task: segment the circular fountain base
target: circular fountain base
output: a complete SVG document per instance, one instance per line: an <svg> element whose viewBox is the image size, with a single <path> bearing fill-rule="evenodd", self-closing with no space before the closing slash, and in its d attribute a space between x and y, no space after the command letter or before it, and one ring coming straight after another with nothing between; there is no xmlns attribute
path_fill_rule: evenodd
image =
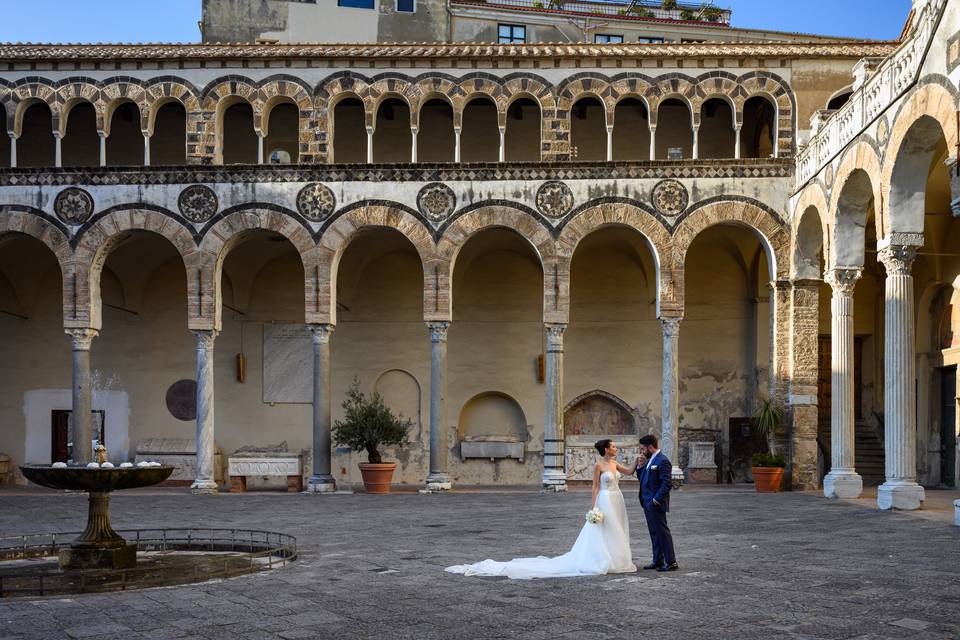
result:
<svg viewBox="0 0 960 640"><path fill-rule="evenodd" d="M134 567L137 562L137 544L123 543L110 548L76 545L60 550L58 554L59 566L65 570L106 569L124 569Z"/></svg>

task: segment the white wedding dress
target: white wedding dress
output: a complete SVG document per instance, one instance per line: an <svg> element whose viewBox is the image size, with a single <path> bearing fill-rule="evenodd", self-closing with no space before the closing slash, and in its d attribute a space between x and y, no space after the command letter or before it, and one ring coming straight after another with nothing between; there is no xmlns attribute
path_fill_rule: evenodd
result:
<svg viewBox="0 0 960 640"><path fill-rule="evenodd" d="M504 576L514 579L524 579L600 575L610 573L631 573L637 570L632 558L629 534L629 525L623 496L619 488L618 473L604 470L600 478L600 489L595 506L605 515L601 524L585 523L570 551L557 557L545 557L517 558L504 563L488 559L474 564L449 566L444 571L472 576Z"/></svg>

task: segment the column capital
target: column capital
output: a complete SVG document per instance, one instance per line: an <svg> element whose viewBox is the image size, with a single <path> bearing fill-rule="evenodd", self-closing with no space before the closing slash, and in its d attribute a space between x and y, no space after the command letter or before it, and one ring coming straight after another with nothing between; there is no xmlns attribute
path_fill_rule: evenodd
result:
<svg viewBox="0 0 960 640"><path fill-rule="evenodd" d="M75 351L89 351L91 348L92 340L99 335L98 329L88 328L71 328L65 329L65 333L71 337L72 341L72 349Z"/></svg>
<svg viewBox="0 0 960 640"><path fill-rule="evenodd" d="M680 326L683 316L671 316L669 317L662 317L659 319L663 333L665 337L675 337L679 335Z"/></svg>
<svg viewBox="0 0 960 640"><path fill-rule="evenodd" d="M312 324L308 325L311 335L313 344L325 344L329 343L330 338L335 327L335 325L328 323L320 323L318 324Z"/></svg>
<svg viewBox="0 0 960 640"><path fill-rule="evenodd" d="M897 275L910 275L913 262L917 254L918 247L913 245L900 245L890 244L878 250L878 260L883 264L888 276Z"/></svg>
<svg viewBox="0 0 960 640"><path fill-rule="evenodd" d="M562 351L563 341L563 333L567 327L567 323L544 323L544 327L546 332L547 342L547 351Z"/></svg>
<svg viewBox="0 0 960 640"><path fill-rule="evenodd" d="M856 284L863 272L863 267L835 267L827 271L824 277L824 281L829 284L835 293L846 295L852 295Z"/></svg>
<svg viewBox="0 0 960 640"><path fill-rule="evenodd" d="M769 288L773 291L778 291L783 292L788 291L792 288L792 284L791 280L781 279L769 281Z"/></svg>
<svg viewBox="0 0 960 640"><path fill-rule="evenodd" d="M219 332L215 330L207 329L195 329L190 331L197 337L197 350L213 350L215 340Z"/></svg>
<svg viewBox="0 0 960 640"><path fill-rule="evenodd" d="M449 321L431 321L426 323L427 326L430 332L431 342L434 343L446 342L450 323Z"/></svg>

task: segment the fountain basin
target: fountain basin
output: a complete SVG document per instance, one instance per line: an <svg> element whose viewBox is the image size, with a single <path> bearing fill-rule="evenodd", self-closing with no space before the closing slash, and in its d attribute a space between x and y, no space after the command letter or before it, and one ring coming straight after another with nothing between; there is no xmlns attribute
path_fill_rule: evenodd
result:
<svg viewBox="0 0 960 640"><path fill-rule="evenodd" d="M56 467L49 465L21 465L20 470L27 479L36 484L54 489L87 491L89 498L88 518L85 531L67 548L59 550L59 563L62 569L78 570L100 568L122 569L136 566L136 545L129 543L112 529L110 522L109 495L111 491L151 486L166 480L174 470L174 466L114 468L90 468L78 466Z"/></svg>

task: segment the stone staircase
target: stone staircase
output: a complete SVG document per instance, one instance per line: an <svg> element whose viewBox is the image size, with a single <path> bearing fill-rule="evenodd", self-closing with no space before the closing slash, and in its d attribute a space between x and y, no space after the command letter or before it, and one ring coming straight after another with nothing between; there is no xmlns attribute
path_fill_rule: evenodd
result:
<svg viewBox="0 0 960 640"><path fill-rule="evenodd" d="M864 423L857 423L855 434L855 468L862 478L864 486L877 486L883 483L885 479L885 456L883 442L869 425ZM830 462L831 440L829 430L823 429L819 437L823 449L826 453L825 472L829 472Z"/></svg>

